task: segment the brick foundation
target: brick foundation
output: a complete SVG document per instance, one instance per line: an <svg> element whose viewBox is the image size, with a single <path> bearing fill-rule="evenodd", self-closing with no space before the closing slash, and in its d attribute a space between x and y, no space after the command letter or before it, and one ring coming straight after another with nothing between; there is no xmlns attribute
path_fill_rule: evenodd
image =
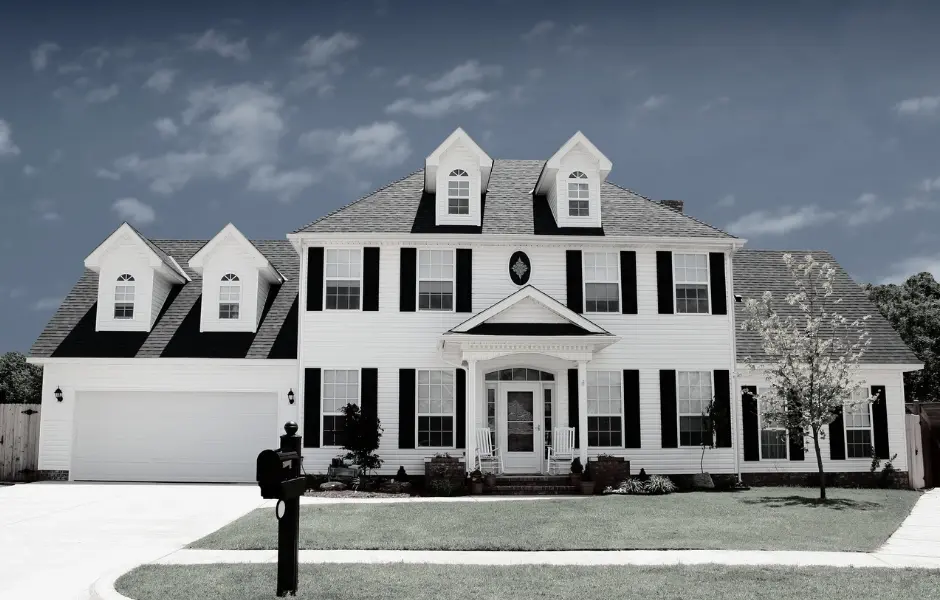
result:
<svg viewBox="0 0 940 600"><path fill-rule="evenodd" d="M908 472L895 472L886 485L880 473L867 472L838 472L825 474L827 487L841 488L873 488L886 487L898 489L910 489ZM769 473L742 473L742 481L749 486L795 486L818 487L819 483L818 473L791 473L771 472Z"/></svg>
<svg viewBox="0 0 940 600"><path fill-rule="evenodd" d="M425 464L425 477L424 490L425 494L435 496L445 496L461 495L466 493L466 467L464 462L455 456L446 458L433 458Z"/></svg>
<svg viewBox="0 0 940 600"><path fill-rule="evenodd" d="M630 477L630 462L622 457L608 457L601 460L589 460L588 469L591 479L595 484L595 492L603 491L607 486L616 487L622 482Z"/></svg>
<svg viewBox="0 0 940 600"><path fill-rule="evenodd" d="M35 481L69 481L69 470L40 470L36 472Z"/></svg>

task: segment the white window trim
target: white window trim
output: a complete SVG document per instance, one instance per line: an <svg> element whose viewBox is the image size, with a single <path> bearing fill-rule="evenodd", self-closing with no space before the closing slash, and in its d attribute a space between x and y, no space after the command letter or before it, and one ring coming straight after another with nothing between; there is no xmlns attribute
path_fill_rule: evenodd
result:
<svg viewBox="0 0 940 600"><path fill-rule="evenodd" d="M320 411L319 421L321 448L343 448L343 446L333 445L328 445L324 443L324 417L342 415L342 413L332 412L328 413L324 410L325 390L326 379L325 374L326 371L353 371L357 372L358 382L357 386L358 390L358 395L356 405L361 407L362 383L362 372L361 368L337 367L321 368L320 395Z"/></svg>
<svg viewBox="0 0 940 600"><path fill-rule="evenodd" d="M599 369L592 371L595 372L616 373L619 381L619 386L621 390L620 399L620 413L619 415L621 423L621 444L617 446L593 446L588 443L588 448L601 449L619 449L623 451L626 432L625 431L623 372L618 370L611 370ZM591 414L588 410L588 403L590 400L587 389L590 385L586 384L585 410L587 413L587 418L594 417L612 417L619 416L613 413ZM553 427L555 417L553 411ZM544 419L544 408L543 410L543 421ZM588 426L588 436L590 431ZM590 369L588 373L592 372Z"/></svg>
<svg viewBox="0 0 940 600"><path fill-rule="evenodd" d="M244 314L242 310L242 300L244 296L244 287L240 278L235 272L226 272L219 281L218 312L218 320L225 322L236 322L242 319ZM238 302L223 302L221 298L221 290L223 286L238 288ZM223 318L221 315L221 304L233 304L237 305L238 313L238 317L234 318L229 317ZM224 279L230 275L234 276L235 280L230 280Z"/></svg>
<svg viewBox="0 0 940 600"><path fill-rule="evenodd" d="M112 319L119 322L126 322L136 320L137 314L137 308L136 277L129 273L121 273L115 281L113 289ZM131 288L132 298L131 302L124 301L120 302L117 301L117 290L118 286ZM132 315L131 317L120 317L116 316L117 304L130 304ZM129 279L122 279L125 277L129 277Z"/></svg>
<svg viewBox="0 0 940 600"><path fill-rule="evenodd" d="M416 312L439 313L452 313L456 312L456 274L457 270L456 259L456 249L451 248L419 247L416 254L415 308ZM450 309L424 309L420 308L420 284L422 280L420 273L420 260L422 251L427 252L439 251L446 252L450 252L452 256L453 274L449 280L444 278L438 279L427 278L422 281L450 281L452 284L452 300Z"/></svg>
<svg viewBox="0 0 940 600"><path fill-rule="evenodd" d="M864 461L869 462L873 459L870 457L850 457L848 450L849 445L848 440L848 431L862 431L867 428L855 427L849 427L847 423L847 419L845 415L847 406L859 404L851 401L843 402L843 434L844 452L845 460L854 461ZM872 403L867 403L869 422L868 430L869 432L870 445L874 446L874 424L872 408Z"/></svg>
<svg viewBox="0 0 940 600"><path fill-rule="evenodd" d="M682 413L679 409L679 403L678 392L679 384L678 377L680 372L689 373L709 373L712 396L715 392L714 381L714 371L706 369L700 370L681 370L677 369L675 372L676 400L676 411L677 415L676 420L677 444L677 448L701 448L701 445L682 445L681 440L681 418L684 416L688 417L693 416L697 416L702 417L701 413L694 414L692 413Z"/></svg>
<svg viewBox="0 0 940 600"><path fill-rule="evenodd" d="M710 262L708 253L696 252L681 252L671 251L671 263L673 286L673 314L677 315L700 316L712 314L711 293L711 283ZM706 297L708 304L708 311L705 313L700 313L678 312L677 288L678 283L675 273L675 257L677 253L685 256L692 255L704 255L706 259L705 263L706 269Z"/></svg>
<svg viewBox="0 0 940 600"><path fill-rule="evenodd" d="M446 177L447 191L446 195L447 199L447 215L451 217L469 217L471 212L471 199L472 195L470 183L471 183L469 173L462 168L452 169L450 174ZM467 182L467 196L451 196L450 191L450 182ZM467 199L467 213L454 212L450 212L450 202L451 198L460 200ZM464 173L463 175L453 175L455 171L460 171Z"/></svg>
<svg viewBox="0 0 940 600"><path fill-rule="evenodd" d="M323 254L323 267L322 306L324 311L351 312L360 312L363 310L364 290L364 248L360 247L325 247ZM327 272L328 254L330 250L350 250L358 251L360 255L360 274L358 278L360 294L359 301L359 307L356 309L341 309L337 308L333 309L327 308L327 280L328 282ZM345 280L352 280L356 278L350 277Z"/></svg>
<svg viewBox="0 0 940 600"><path fill-rule="evenodd" d="M415 370L415 388L414 392L415 402L415 416L414 421L415 445L415 449L450 450L456 449L457 433L457 384L456 369L452 368L419 368ZM451 372L453 376L454 386L453 409L452 413L421 413L418 407L419 397L419 375L421 371L434 372L432 371L447 372ZM419 441L419 422L421 416L428 417L443 417L452 416L453 430L452 436L455 444L448 446L420 446ZM497 410L497 424L498 422L498 408Z"/></svg>
<svg viewBox="0 0 940 600"><path fill-rule="evenodd" d="M781 427L765 428L763 416L762 404L758 399L757 403L758 413L758 432L759 460L763 462L788 462L790 457L789 449L790 445L790 432L785 426ZM785 458L764 458L763 453L762 432L765 430L783 430L785 434ZM766 390L758 387L758 396Z"/></svg>
<svg viewBox="0 0 940 600"><path fill-rule="evenodd" d="M603 251L583 250L581 251L582 265L582 313L594 315L609 315L622 314L623 308L623 292L621 284L622 277L619 252L615 251ZM616 283L618 291L618 310L611 312L605 311L601 312L587 311L587 300L586 287L588 283ZM617 274L614 281L600 281L596 280L588 281L586 275L586 269L585 258L587 254L607 254L614 255Z"/></svg>
<svg viewBox="0 0 940 600"><path fill-rule="evenodd" d="M592 194L591 190L590 177L582 171L576 169L570 172L565 179L566 184L565 186L566 212L568 219L576 219L587 220L592 218ZM588 193L588 198L570 198L570 192L569 183L575 183L587 185ZM584 215L571 215L571 204L572 200L579 201L587 201L588 205L588 214ZM586 177L574 178L570 177L576 172L579 172Z"/></svg>

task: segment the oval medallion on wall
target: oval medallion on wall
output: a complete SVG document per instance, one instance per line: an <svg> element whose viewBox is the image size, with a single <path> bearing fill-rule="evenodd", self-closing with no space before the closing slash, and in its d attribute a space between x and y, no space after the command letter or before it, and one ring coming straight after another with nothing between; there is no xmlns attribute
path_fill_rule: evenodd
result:
<svg viewBox="0 0 940 600"><path fill-rule="evenodd" d="M530 260L524 252L520 251L516 251L511 256L509 262L509 273L512 281L517 285L523 285L527 283L530 277L532 268Z"/></svg>

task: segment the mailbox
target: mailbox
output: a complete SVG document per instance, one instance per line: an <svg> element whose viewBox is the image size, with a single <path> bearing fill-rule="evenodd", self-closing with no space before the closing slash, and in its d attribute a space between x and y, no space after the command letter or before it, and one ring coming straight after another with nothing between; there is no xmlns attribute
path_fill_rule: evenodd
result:
<svg viewBox="0 0 940 600"><path fill-rule="evenodd" d="M297 452L267 449L258 454L256 465L256 479L261 490L262 499L284 499L282 492L282 485L291 478L293 462L301 460Z"/></svg>

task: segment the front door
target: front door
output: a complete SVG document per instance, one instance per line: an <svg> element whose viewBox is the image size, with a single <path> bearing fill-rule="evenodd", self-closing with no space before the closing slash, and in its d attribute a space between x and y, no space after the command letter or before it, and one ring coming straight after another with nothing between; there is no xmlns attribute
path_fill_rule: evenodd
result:
<svg viewBox="0 0 940 600"><path fill-rule="evenodd" d="M542 405L538 383L508 382L501 386L501 400L500 415L506 425L501 430L500 447L503 453L505 471L512 473L539 473L543 448L542 421Z"/></svg>

